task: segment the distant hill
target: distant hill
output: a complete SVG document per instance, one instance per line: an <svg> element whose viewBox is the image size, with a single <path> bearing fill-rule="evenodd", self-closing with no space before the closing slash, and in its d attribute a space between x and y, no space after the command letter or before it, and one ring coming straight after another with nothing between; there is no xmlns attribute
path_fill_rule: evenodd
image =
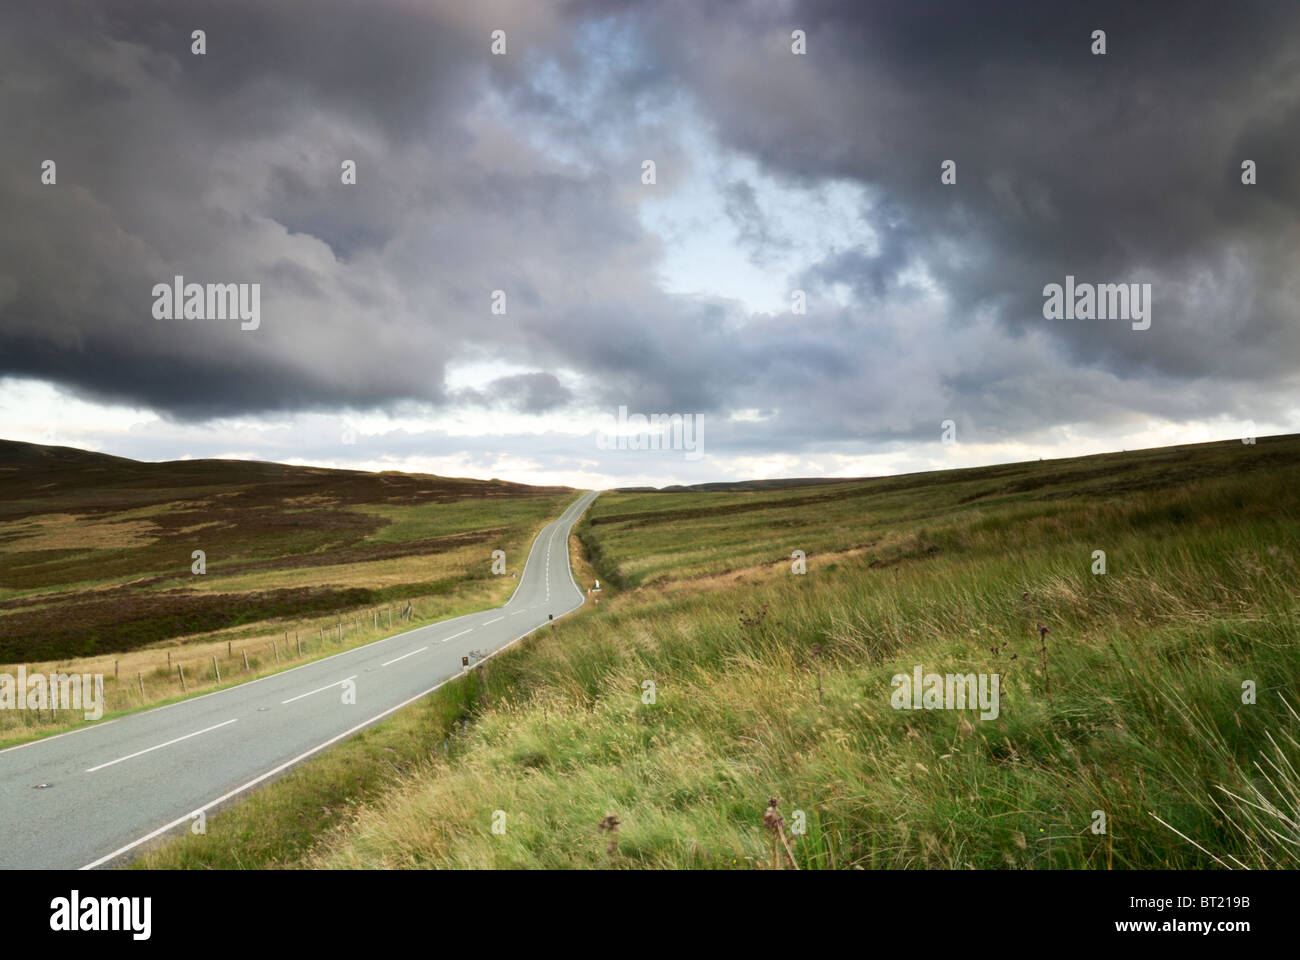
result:
<svg viewBox="0 0 1300 960"><path fill-rule="evenodd" d="M494 498L568 493L571 488L533 486L496 480L483 480L386 471L378 473L350 470L286 465L272 462L214 459L145 462L68 447L0 440L0 520L11 519L32 511L21 504L27 496L49 497L76 491L132 491L130 498L138 506L171 501L188 488L240 487L254 482L262 495L298 496L328 485L332 496L355 502L423 502L478 497ZM87 510L115 509L121 504L115 500L97 503L92 499L80 504ZM151 498L145 491L157 487L159 495ZM40 504L30 505L41 513Z"/></svg>
<svg viewBox="0 0 1300 960"><path fill-rule="evenodd" d="M437 603L494 601L505 586L488 575L491 550L504 549L514 561L543 522L556 515L575 492L569 488L392 472L373 473L248 461L210 459L149 463L71 448L0 440L0 662L47 659L135 649L147 644L195 634L285 620L291 622L423 597ZM190 570L194 550L204 551L208 570L200 577Z"/></svg>
<svg viewBox="0 0 1300 960"><path fill-rule="evenodd" d="M841 478L788 478L755 480L710 482L691 485L672 485L660 488L644 486L616 488L613 492L622 493L663 493L686 492L736 492L780 489L831 484L849 483L868 478L839 477Z"/></svg>

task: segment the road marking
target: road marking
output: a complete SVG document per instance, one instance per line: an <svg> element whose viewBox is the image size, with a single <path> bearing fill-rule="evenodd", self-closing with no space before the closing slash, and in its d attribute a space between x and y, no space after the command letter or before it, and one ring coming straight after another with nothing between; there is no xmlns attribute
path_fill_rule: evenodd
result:
<svg viewBox="0 0 1300 960"><path fill-rule="evenodd" d="M464 635L472 631L473 627L469 629L461 632L450 637L444 638L441 642L446 642L450 640Z"/></svg>
<svg viewBox="0 0 1300 960"><path fill-rule="evenodd" d="M238 717L174 739L166 742L128 755L88 769L84 772L90 773L139 756L228 725L237 722Z"/></svg>
<svg viewBox="0 0 1300 960"><path fill-rule="evenodd" d="M511 616L515 616L522 615L528 612L527 610L522 610L511 614Z"/></svg>
<svg viewBox="0 0 1300 960"><path fill-rule="evenodd" d="M387 666L393 663L395 663L408 657L423 652L429 648L426 646L410 652L386 662L382 663L381 666Z"/></svg>
<svg viewBox="0 0 1300 960"><path fill-rule="evenodd" d="M296 757L209 802L196 811L188 813L115 850L80 868L84 870L94 869L167 832L180 825L192 823L194 812L203 812L213 808L292 767L314 754L433 692L454 678L448 678L425 691L384 711L346 731L308 750ZM513 646L540 628L540 625L489 653L487 660Z"/></svg>
<svg viewBox="0 0 1300 960"><path fill-rule="evenodd" d="M504 616L502 616L486 622L482 625L490 625L504 619Z"/></svg>
<svg viewBox="0 0 1300 960"><path fill-rule="evenodd" d="M351 676L306 693L282 701L282 705L287 704L314 694L315 693L324 691L340 685L345 682L356 678L356 674Z"/></svg>
<svg viewBox="0 0 1300 960"><path fill-rule="evenodd" d="M97 722L91 725L54 735L33 740L0 750L0 754L6 753L13 750L17 750L37 744L53 740L105 726L118 722L120 718Z"/></svg>

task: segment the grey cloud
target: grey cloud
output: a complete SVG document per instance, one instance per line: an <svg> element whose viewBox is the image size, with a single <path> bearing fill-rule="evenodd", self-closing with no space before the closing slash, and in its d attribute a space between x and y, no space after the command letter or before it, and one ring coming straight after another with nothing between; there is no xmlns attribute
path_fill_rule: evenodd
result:
<svg viewBox="0 0 1300 960"><path fill-rule="evenodd" d="M91 398L148 405L177 420L273 411L483 403L531 414L580 407L707 414L712 445L735 454L925 440L946 416L963 416L988 438L1029 435L1058 423L1115 424L1136 411L1178 419L1285 408L1300 347L1299 217L1300 7L1268 4L819 3L512 3L322 2L54 3L0 11L0 110L7 135L0 142L0 373L48 378ZM641 157L656 156L665 193L698 177L678 136L679 104L689 103L723 144L780 181L814 186L845 179L865 187L871 242L851 238L789 280L809 290L809 315L752 315L718 297L665 295L655 279L663 243L641 225L635 181ZM200 321L157 323L149 315L149 288L179 272L191 280L263 283L263 328L254 334ZM1136 335L1123 324L1044 322L1041 289L1071 273L1082 281L1151 281L1157 301L1152 329ZM714 184L744 248L763 266L788 249L785 224L767 214L750 180ZM449 362L486 355L535 371L452 396L442 385ZM488 31L507 29L511 55L487 57ZM1245 157L1259 163L1260 186L1242 187L1237 170ZM193 26L208 30L208 56L188 55ZM771 410L761 424L726 420L731 409ZM808 56L789 54L789 29L808 31ZM39 163L58 160L59 186L39 185ZM1088 54L1093 28L1108 30L1108 56ZM340 160L358 161L357 186L339 184ZM939 184L941 160L957 160L958 186ZM505 317L487 311L493 289L510 297Z"/></svg>

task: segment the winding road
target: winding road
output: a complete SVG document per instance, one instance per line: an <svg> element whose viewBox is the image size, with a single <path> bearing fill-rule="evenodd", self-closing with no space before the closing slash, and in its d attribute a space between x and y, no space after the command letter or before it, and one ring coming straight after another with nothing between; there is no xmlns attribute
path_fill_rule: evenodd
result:
<svg viewBox="0 0 1300 960"><path fill-rule="evenodd" d="M532 545L515 592L506 605L421 627L240 685L0 751L0 868L93 868L125 864L145 843L193 824L196 812L210 813L302 761L432 692L463 670L462 656L496 652L584 603L585 595L572 578L567 547L570 529L598 493L586 491L541 531Z"/></svg>

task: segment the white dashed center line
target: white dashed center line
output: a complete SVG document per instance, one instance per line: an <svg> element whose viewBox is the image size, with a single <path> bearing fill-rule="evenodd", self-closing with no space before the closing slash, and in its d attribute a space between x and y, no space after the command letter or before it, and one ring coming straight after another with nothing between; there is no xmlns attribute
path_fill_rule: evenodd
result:
<svg viewBox="0 0 1300 960"><path fill-rule="evenodd" d="M381 666L387 666L393 663L395 663L408 657L423 652L429 648L426 646L410 652L381 664Z"/></svg>
<svg viewBox="0 0 1300 960"><path fill-rule="evenodd" d="M85 770L88 774L124 761L182 741L236 722L237 718L214 725L199 731L182 736L166 742L128 755Z"/></svg>
<svg viewBox="0 0 1300 960"><path fill-rule="evenodd" d="M446 642L450 640L466 634L472 632L472 628L471 628L451 636L443 639L441 642Z"/></svg>
<svg viewBox="0 0 1300 960"><path fill-rule="evenodd" d="M317 689L282 701L282 705L287 704L314 694L326 690L336 687L349 680L356 679L356 674Z"/></svg>

